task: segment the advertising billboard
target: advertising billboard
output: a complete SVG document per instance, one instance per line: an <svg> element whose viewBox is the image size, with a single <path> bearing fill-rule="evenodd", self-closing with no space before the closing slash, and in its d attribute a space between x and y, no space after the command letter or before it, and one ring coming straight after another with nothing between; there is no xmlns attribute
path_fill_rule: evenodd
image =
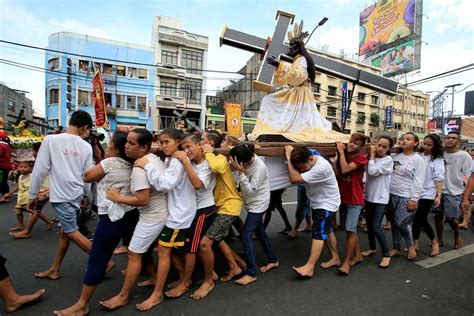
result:
<svg viewBox="0 0 474 316"><path fill-rule="evenodd" d="M359 32L359 56L365 56L367 57L385 50L390 47L392 43L397 44L399 40L404 39L416 34L415 25L415 13L416 9L415 0L380 0L365 9L360 13Z"/></svg>
<svg viewBox="0 0 474 316"><path fill-rule="evenodd" d="M461 129L462 119L461 117L452 117L448 118L445 118L443 122L443 135L447 135L450 132L454 131L460 133L461 133Z"/></svg>
<svg viewBox="0 0 474 316"><path fill-rule="evenodd" d="M415 57L415 40L411 40L389 49L380 54L372 59L371 60L371 65L382 69L382 75L386 76L390 76L402 72L408 72L414 70L416 58Z"/></svg>

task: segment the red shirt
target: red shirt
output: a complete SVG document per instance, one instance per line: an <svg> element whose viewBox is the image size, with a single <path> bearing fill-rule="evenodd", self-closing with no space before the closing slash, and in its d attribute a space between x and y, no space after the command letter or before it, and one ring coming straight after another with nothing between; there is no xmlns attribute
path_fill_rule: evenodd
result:
<svg viewBox="0 0 474 316"><path fill-rule="evenodd" d="M369 163L365 155L362 153L347 159L348 164L354 163L357 165L357 169L348 174L340 176L338 180L342 203L348 205L364 205L364 192L363 179L365 171L366 165Z"/></svg>
<svg viewBox="0 0 474 316"><path fill-rule="evenodd" d="M0 141L0 169L11 169L11 148L7 143L3 142Z"/></svg>

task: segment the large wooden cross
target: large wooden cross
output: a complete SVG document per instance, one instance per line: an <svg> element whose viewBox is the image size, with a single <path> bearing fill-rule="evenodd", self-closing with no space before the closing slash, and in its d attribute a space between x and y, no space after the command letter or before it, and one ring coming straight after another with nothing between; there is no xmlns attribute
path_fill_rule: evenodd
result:
<svg viewBox="0 0 474 316"><path fill-rule="evenodd" d="M289 25L293 23L295 15L281 11L277 11L276 19L277 23L272 38L265 39L225 27L220 37L220 45L226 45L263 55L263 60L257 78L253 83L255 89L260 91L271 92L272 86L274 67L265 62L266 57L274 56L281 60L292 62L294 59L287 55L290 50L289 45L284 42ZM378 92L392 96L396 94L398 83L392 80L386 78L334 60L320 55L314 52L309 52L315 64L316 70L368 88Z"/></svg>

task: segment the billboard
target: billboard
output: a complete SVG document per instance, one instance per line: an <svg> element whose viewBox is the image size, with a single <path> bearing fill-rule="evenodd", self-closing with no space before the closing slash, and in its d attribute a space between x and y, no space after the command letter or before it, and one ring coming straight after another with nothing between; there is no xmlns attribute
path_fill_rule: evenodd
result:
<svg viewBox="0 0 474 316"><path fill-rule="evenodd" d="M443 135L447 135L450 132L454 131L460 133L461 133L461 129L462 119L461 117L448 117L450 118L445 118L443 121Z"/></svg>
<svg viewBox="0 0 474 316"><path fill-rule="evenodd" d="M378 52L385 50L391 44L415 34L415 0L380 0L368 7L360 13L359 56L370 56Z"/></svg>
<svg viewBox="0 0 474 316"><path fill-rule="evenodd" d="M371 65L382 69L382 75L387 76L394 75L401 72L405 73L415 69L416 64L415 51L415 40L411 40L389 49L378 55L378 56L371 59Z"/></svg>
<svg viewBox="0 0 474 316"><path fill-rule="evenodd" d="M434 119L432 119L428 121L427 126L427 132L430 133L434 133L436 130L436 125L437 127L436 120Z"/></svg>

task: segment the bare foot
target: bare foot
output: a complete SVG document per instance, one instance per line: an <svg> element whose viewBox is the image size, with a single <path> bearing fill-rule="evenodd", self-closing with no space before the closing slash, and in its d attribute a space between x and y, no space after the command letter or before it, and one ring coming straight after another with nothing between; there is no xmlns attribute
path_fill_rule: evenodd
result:
<svg viewBox="0 0 474 316"><path fill-rule="evenodd" d="M331 260L324 262L320 264L320 267L324 269L329 269L333 267L337 267L340 266L340 260L336 259L331 259Z"/></svg>
<svg viewBox="0 0 474 316"><path fill-rule="evenodd" d="M416 251L414 246L412 246L408 248L407 253L408 253L407 255L407 259L411 261L415 260L417 257Z"/></svg>
<svg viewBox="0 0 474 316"><path fill-rule="evenodd" d="M348 276L350 271L350 265L342 265L342 266L338 268L338 274L344 276Z"/></svg>
<svg viewBox="0 0 474 316"><path fill-rule="evenodd" d="M393 249L389 251L389 256L392 257L396 257L400 256L401 252L399 251L401 250Z"/></svg>
<svg viewBox="0 0 474 316"><path fill-rule="evenodd" d="M273 269L275 269L279 267L279 262L275 262L273 263L269 263L266 265L261 267L260 270L261 273L265 273Z"/></svg>
<svg viewBox="0 0 474 316"><path fill-rule="evenodd" d="M108 274L116 265L116 263L112 261L109 261L107 265L106 272L104 273Z"/></svg>
<svg viewBox="0 0 474 316"><path fill-rule="evenodd" d="M191 284L191 282L186 282L188 283L182 282L181 282L178 284L173 288L165 293L165 297L166 296L170 298L177 298L183 295L187 292L188 292Z"/></svg>
<svg viewBox="0 0 474 316"><path fill-rule="evenodd" d="M53 313L56 315L63 316L80 316L87 315L89 312L89 308L88 304L84 305L76 303L68 308L58 311L55 310Z"/></svg>
<svg viewBox="0 0 474 316"><path fill-rule="evenodd" d="M435 240L433 240L431 244L432 250L431 254L429 255L432 257L439 255L440 251L439 250L439 245L437 241Z"/></svg>
<svg viewBox="0 0 474 316"><path fill-rule="evenodd" d="M46 229L45 230L45 231L49 231L53 228L56 223L55 221L51 220L47 225Z"/></svg>
<svg viewBox="0 0 474 316"><path fill-rule="evenodd" d="M414 240L414 247L416 251L419 251L419 240Z"/></svg>
<svg viewBox="0 0 474 316"><path fill-rule="evenodd" d="M298 267L292 267L294 271L298 274L299 277L305 278L309 278L313 277L314 272L313 268L312 268L305 265L304 266Z"/></svg>
<svg viewBox="0 0 474 316"><path fill-rule="evenodd" d="M468 228L468 224L461 223L463 224L459 224L459 229L467 230Z"/></svg>
<svg viewBox="0 0 474 316"><path fill-rule="evenodd" d="M119 294L105 301L99 301L99 304L103 306L105 308L109 310L114 310L121 307L126 306L128 303L128 297L123 296Z"/></svg>
<svg viewBox="0 0 474 316"><path fill-rule="evenodd" d="M350 266L354 266L363 262L363 257L361 256L359 257L353 257L353 258L350 263Z"/></svg>
<svg viewBox="0 0 474 316"><path fill-rule="evenodd" d="M36 292L32 294L26 295L19 295L15 301L13 302L7 303L5 306L5 311L9 313L13 312L17 310L23 306L24 304L31 303L35 301L43 295L46 291L45 289L41 289Z"/></svg>
<svg viewBox="0 0 474 316"><path fill-rule="evenodd" d="M19 231L24 230L25 227L23 226L15 226L11 228L10 227L9 232Z"/></svg>
<svg viewBox="0 0 474 316"><path fill-rule="evenodd" d="M161 295L157 295L153 293L152 294L152 295L142 303L136 305L136 309L140 311L145 311L149 310L154 307L161 303L163 300L163 296Z"/></svg>
<svg viewBox="0 0 474 316"><path fill-rule="evenodd" d="M202 284L190 297L196 300L202 299L206 297L215 287L215 283L212 281L204 281Z"/></svg>
<svg viewBox="0 0 474 316"><path fill-rule="evenodd" d="M297 234L297 231L291 230L293 231L288 232L287 235L289 238L296 238Z"/></svg>
<svg viewBox="0 0 474 316"><path fill-rule="evenodd" d="M454 246L455 249L459 249L463 247L463 240L461 236L457 236L455 239Z"/></svg>
<svg viewBox="0 0 474 316"><path fill-rule="evenodd" d="M391 257L383 257L382 261L380 262L379 267L384 269L389 267L391 259Z"/></svg>
<svg viewBox="0 0 474 316"><path fill-rule="evenodd" d="M437 242L438 240L439 247L445 246L444 245L444 244L443 240L438 239Z"/></svg>
<svg viewBox="0 0 474 316"><path fill-rule="evenodd" d="M155 280L155 278L151 278L149 279L148 279L144 281L138 283L137 286L140 287L150 287L155 285L156 278Z"/></svg>
<svg viewBox="0 0 474 316"><path fill-rule="evenodd" d="M30 238L30 235L26 232L23 230L19 232L14 233L16 232L10 232L9 234L13 237L17 239L21 239Z"/></svg>
<svg viewBox="0 0 474 316"><path fill-rule="evenodd" d="M244 286L249 284L252 283L257 280L257 278L249 275L246 275L242 277L235 281L233 282L236 284Z"/></svg>
<svg viewBox="0 0 474 316"><path fill-rule="evenodd" d="M223 277L221 277L221 281L226 282L231 280L236 276L240 275L242 273L242 269L239 267L235 267L237 268L234 268L230 271Z"/></svg>
<svg viewBox="0 0 474 316"><path fill-rule="evenodd" d="M300 228L296 231L301 232L310 232L312 231L312 227L310 226L306 226L302 228Z"/></svg>
<svg viewBox="0 0 474 316"><path fill-rule="evenodd" d="M128 251L128 247L126 246L122 246L115 248L115 249L113 253L114 255L118 255L127 253Z"/></svg>
<svg viewBox="0 0 474 316"><path fill-rule="evenodd" d="M35 277L37 278L44 279L57 280L61 277L59 273L60 272L55 271L51 271L47 270L49 271L39 272L34 274Z"/></svg>
<svg viewBox="0 0 474 316"><path fill-rule="evenodd" d="M376 253L376 250L368 249L370 250L368 250L361 252L361 254L363 257L367 257L372 255Z"/></svg>
<svg viewBox="0 0 474 316"><path fill-rule="evenodd" d="M172 289L176 287L181 281L181 278L168 284L167 287L168 289Z"/></svg>
<svg viewBox="0 0 474 316"><path fill-rule="evenodd" d="M212 279L214 282L218 280L218 276L216 272L213 271ZM202 280L198 280L196 283L196 284L201 285L202 285L205 280L203 278Z"/></svg>

